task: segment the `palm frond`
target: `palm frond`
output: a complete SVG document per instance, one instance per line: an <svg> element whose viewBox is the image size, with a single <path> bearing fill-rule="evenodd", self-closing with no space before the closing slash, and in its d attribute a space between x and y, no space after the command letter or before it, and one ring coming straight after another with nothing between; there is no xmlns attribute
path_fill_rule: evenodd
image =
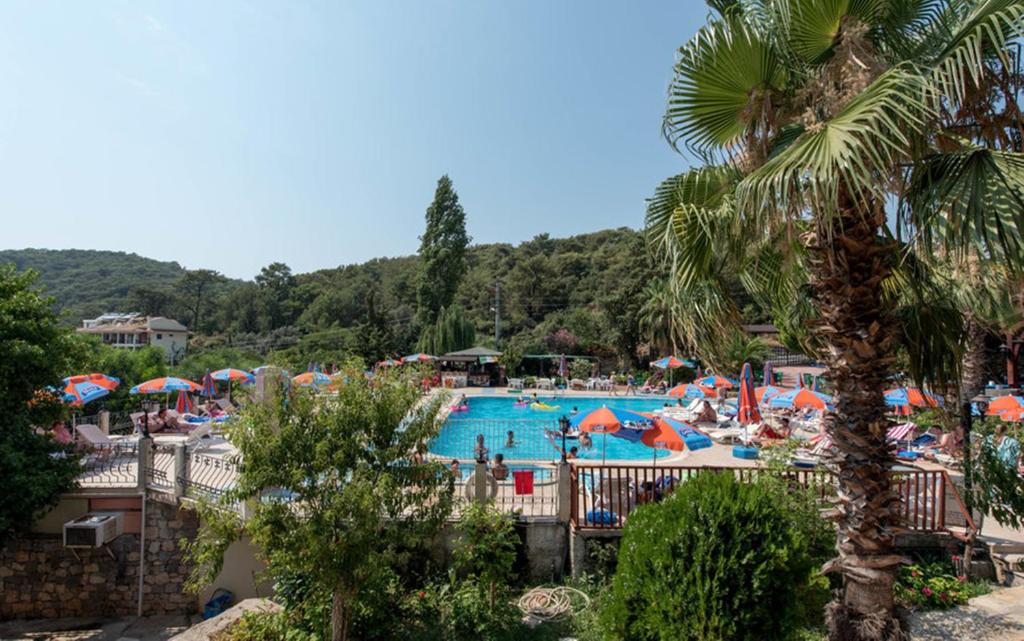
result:
<svg viewBox="0 0 1024 641"><path fill-rule="evenodd" d="M728 228L736 219L732 204L731 194L739 175L729 166L707 166L664 180L648 203L646 226L647 237L656 252L673 264L673 270L689 285L710 274L716 245L728 237Z"/></svg>
<svg viewBox="0 0 1024 641"><path fill-rule="evenodd" d="M810 2L799 0L787 0L781 8L785 20L789 46L804 62L814 64L826 61L840 33L842 20L848 16L857 18L866 25L873 26L882 16L887 3L880 0L817 0Z"/></svg>
<svg viewBox="0 0 1024 641"><path fill-rule="evenodd" d="M1002 261L1013 267L1021 266L1024 243L1020 234L1024 226L1024 154L1000 151L965 144L961 151L931 155L914 165L900 216L903 225L916 232L921 242L931 251L937 244L948 253L961 256L967 251L974 251Z"/></svg>
<svg viewBox="0 0 1024 641"><path fill-rule="evenodd" d="M933 73L934 80L941 89L942 97L955 103L961 102L969 90L969 84L979 86L989 60L996 59L1006 68L1012 67L1008 52L1012 41L1024 35L1024 4L1019 0L984 0L962 15L958 15L957 9L963 7L965 3L952 3L951 13L959 17L949 34L946 47L938 53Z"/></svg>
<svg viewBox="0 0 1024 641"><path fill-rule="evenodd" d="M682 48L669 89L668 105L663 123L663 134L675 148L681 140L699 153L706 155L713 150L729 147L751 131L764 127L765 113L769 112L773 94L782 91L786 85L786 72L771 44L762 38L761 32L737 16L709 22Z"/></svg>
<svg viewBox="0 0 1024 641"><path fill-rule="evenodd" d="M910 149L914 136L923 129L931 114L930 85L925 78L903 67L894 67L881 75L831 119L808 127L797 140L744 179L737 188L737 207L749 215L784 212L797 213L808 209L827 217L834 212L840 191L844 190L854 200L884 202L887 186L886 179Z"/></svg>

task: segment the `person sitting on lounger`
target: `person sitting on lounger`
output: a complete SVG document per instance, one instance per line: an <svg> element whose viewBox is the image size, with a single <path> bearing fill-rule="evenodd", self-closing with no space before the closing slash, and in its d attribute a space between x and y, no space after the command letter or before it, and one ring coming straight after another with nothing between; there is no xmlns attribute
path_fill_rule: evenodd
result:
<svg viewBox="0 0 1024 641"><path fill-rule="evenodd" d="M705 400L702 403L701 409L695 420L698 423L717 423L717 414L709 402Z"/></svg>
<svg viewBox="0 0 1024 641"><path fill-rule="evenodd" d="M171 433L182 431L177 418L168 414L167 408L161 408L158 412L155 420L150 422L150 433L166 432Z"/></svg>
<svg viewBox="0 0 1024 641"><path fill-rule="evenodd" d="M63 421L55 421L52 425L50 431L50 436L56 443L64 445L72 443L73 439L72 435Z"/></svg>
<svg viewBox="0 0 1024 641"><path fill-rule="evenodd" d="M204 410L207 416L211 418L218 418L226 415L224 411L216 402L211 400L204 405Z"/></svg>

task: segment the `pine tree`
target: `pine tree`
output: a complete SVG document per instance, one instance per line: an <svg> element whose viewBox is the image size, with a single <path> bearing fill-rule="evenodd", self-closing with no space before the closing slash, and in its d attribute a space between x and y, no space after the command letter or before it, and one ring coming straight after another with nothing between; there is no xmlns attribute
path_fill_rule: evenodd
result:
<svg viewBox="0 0 1024 641"><path fill-rule="evenodd" d="M438 181L433 201L426 211L426 230L420 238L421 244L419 252L423 262L421 281L418 294L418 317L422 326L433 325L442 309L449 307L466 270L465 251L471 239L466 233L464 212L450 178L445 174Z"/></svg>

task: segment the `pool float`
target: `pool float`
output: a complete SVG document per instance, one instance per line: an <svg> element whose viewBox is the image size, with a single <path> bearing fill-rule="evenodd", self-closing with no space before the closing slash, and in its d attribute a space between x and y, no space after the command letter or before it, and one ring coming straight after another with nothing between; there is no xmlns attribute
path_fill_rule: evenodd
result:
<svg viewBox="0 0 1024 641"><path fill-rule="evenodd" d="M530 405L529 401L515 401L514 406L518 408L527 407Z"/></svg>
<svg viewBox="0 0 1024 641"><path fill-rule="evenodd" d="M455 405L450 408L451 412L469 412L469 405Z"/></svg>
<svg viewBox="0 0 1024 641"><path fill-rule="evenodd" d="M530 405L531 409L539 411L553 411L561 409L559 405L550 405L546 403L540 402L535 402Z"/></svg>

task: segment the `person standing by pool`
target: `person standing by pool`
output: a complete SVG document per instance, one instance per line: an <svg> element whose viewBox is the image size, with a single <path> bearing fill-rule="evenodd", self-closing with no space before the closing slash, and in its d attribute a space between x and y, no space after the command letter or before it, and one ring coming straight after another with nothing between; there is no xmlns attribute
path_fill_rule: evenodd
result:
<svg viewBox="0 0 1024 641"><path fill-rule="evenodd" d="M513 429L507 432L507 439L505 445L505 449L510 449L515 447L515 438ZM501 456L500 454L495 456Z"/></svg>
<svg viewBox="0 0 1024 641"><path fill-rule="evenodd" d="M507 479L509 470L503 461L504 459L503 454L499 453L494 456L494 464L491 469L491 472L495 480L501 481Z"/></svg>
<svg viewBox="0 0 1024 641"><path fill-rule="evenodd" d="M632 373L628 374L626 379L627 385L625 395L629 395L631 393L636 396L635 379Z"/></svg>
<svg viewBox="0 0 1024 641"><path fill-rule="evenodd" d="M449 470L452 478L453 482L458 481L461 477L461 472L459 462L457 459L452 459Z"/></svg>
<svg viewBox="0 0 1024 641"><path fill-rule="evenodd" d="M483 434L478 434L476 438L476 444L474 450L475 457L478 462L486 463L489 457L489 451L485 444Z"/></svg>

